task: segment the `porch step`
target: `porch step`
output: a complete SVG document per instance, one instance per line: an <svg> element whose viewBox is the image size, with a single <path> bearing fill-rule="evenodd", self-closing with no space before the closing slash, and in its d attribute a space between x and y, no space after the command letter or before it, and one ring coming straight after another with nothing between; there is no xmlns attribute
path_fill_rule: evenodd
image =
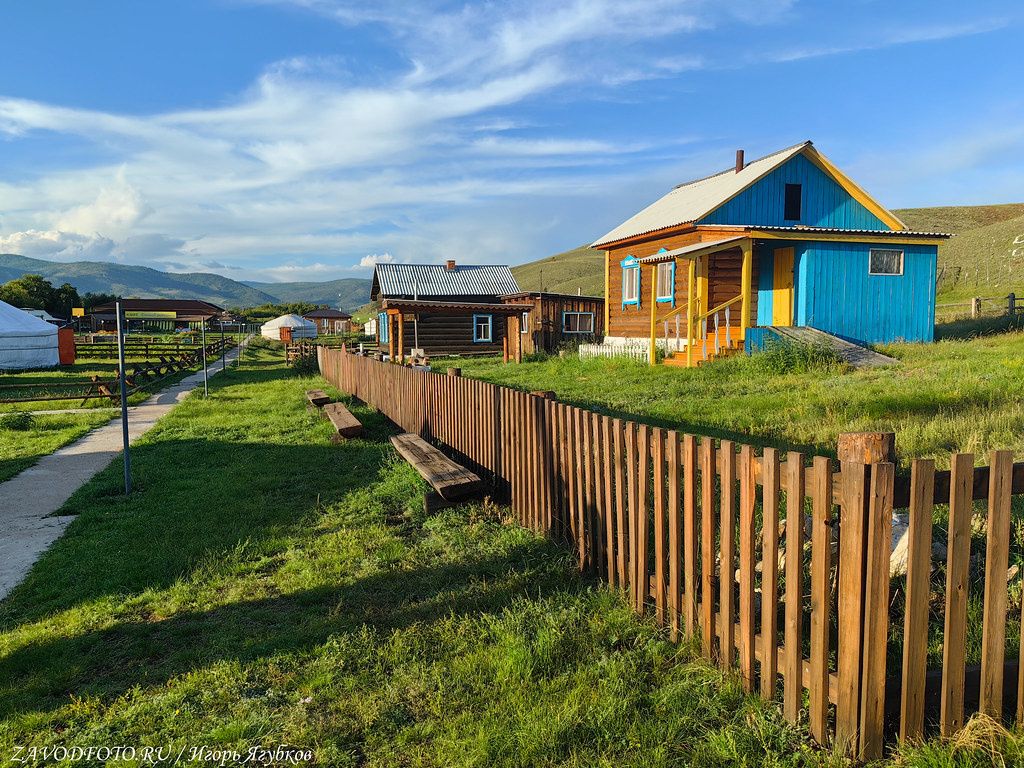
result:
<svg viewBox="0 0 1024 768"><path fill-rule="evenodd" d="M730 346L725 346L724 341L720 346L719 352L715 354L713 339L708 339L708 355L707 360L704 359L703 342L695 343L692 353L685 350L676 352L664 359L663 364L668 366L685 367L699 366L714 359L733 356L738 354L744 350L740 345L735 343ZM688 366L688 354L692 355L692 365Z"/></svg>

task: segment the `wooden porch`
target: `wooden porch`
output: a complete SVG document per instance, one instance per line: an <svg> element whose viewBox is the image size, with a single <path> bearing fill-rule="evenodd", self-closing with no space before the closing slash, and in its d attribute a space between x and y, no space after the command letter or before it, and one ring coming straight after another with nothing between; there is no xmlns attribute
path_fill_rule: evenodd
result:
<svg viewBox="0 0 1024 768"><path fill-rule="evenodd" d="M714 358L738 353L743 347L747 328L751 328L756 307L756 284L753 239L744 235L707 243L697 243L636 260L642 269L650 268L650 365L656 365L656 349L660 331L666 351L664 364L688 367L693 367ZM663 298L659 298L658 269L667 264L674 264L673 279L686 274L686 299L666 310Z"/></svg>

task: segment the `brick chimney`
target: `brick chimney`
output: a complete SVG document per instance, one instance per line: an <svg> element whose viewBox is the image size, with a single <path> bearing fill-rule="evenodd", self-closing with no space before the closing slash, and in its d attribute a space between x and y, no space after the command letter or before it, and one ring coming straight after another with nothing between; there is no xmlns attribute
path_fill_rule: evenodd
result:
<svg viewBox="0 0 1024 768"><path fill-rule="evenodd" d="M448 271L455 271L455 260L447 260L446 265L447 272Z"/></svg>
<svg viewBox="0 0 1024 768"><path fill-rule="evenodd" d="M744 165L744 150L738 149L736 152L736 161L735 172L738 173L743 169Z"/></svg>

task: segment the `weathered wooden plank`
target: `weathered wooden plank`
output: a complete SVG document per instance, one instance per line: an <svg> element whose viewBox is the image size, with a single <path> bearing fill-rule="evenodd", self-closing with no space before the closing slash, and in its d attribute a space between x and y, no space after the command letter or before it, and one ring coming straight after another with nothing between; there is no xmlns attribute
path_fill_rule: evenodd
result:
<svg viewBox="0 0 1024 768"><path fill-rule="evenodd" d="M974 455L967 453L953 455L951 468L952 482L948 530L946 605L944 630L942 694L940 717L940 731L943 738L949 738L964 726L964 698L966 651L967 598L970 552L970 520L972 512L972 490L974 475Z"/></svg>
<svg viewBox="0 0 1024 768"><path fill-rule="evenodd" d="M1006 577L1010 542L1010 518L1012 497L1010 492L1013 458L1013 451L990 451L990 481L983 625L980 711L999 720L1002 714L1003 678L1007 605L1008 601Z"/></svg>
<svg viewBox="0 0 1024 768"><path fill-rule="evenodd" d="M680 471L680 444L679 433L670 430L667 434L666 451L668 491L668 564L669 598L668 602L670 637L673 642L679 640L682 608L682 493Z"/></svg>
<svg viewBox="0 0 1024 768"><path fill-rule="evenodd" d="M391 436L391 441L398 453L415 468L426 481L446 500L458 500L479 491L482 486L481 478L447 458L438 450L416 435L408 433Z"/></svg>
<svg viewBox="0 0 1024 768"><path fill-rule="evenodd" d="M654 543L654 555L655 559L654 574L656 588L654 598L656 610L655 616L658 626L664 626L667 618L666 605L666 518L665 477L666 473L665 460L665 430L656 427L652 432L653 485Z"/></svg>
<svg viewBox="0 0 1024 768"><path fill-rule="evenodd" d="M786 518L786 567L784 665L784 715L792 722L797 722L802 701L802 681L799 672L802 660L803 578L803 510L805 473L802 453L790 452L787 457L787 493Z"/></svg>
<svg viewBox="0 0 1024 768"><path fill-rule="evenodd" d="M763 457L764 477L762 500L763 534L762 539L762 591L761 636L763 651L761 655L761 697L768 700L774 700L776 694L778 674L778 564L779 538L780 466L778 449L765 448Z"/></svg>
<svg viewBox="0 0 1024 768"><path fill-rule="evenodd" d="M612 434L612 419L607 416L601 416L601 437L604 467L604 494L606 575L610 586L615 587L617 580L615 549L615 506L614 491L615 457Z"/></svg>
<svg viewBox="0 0 1024 768"><path fill-rule="evenodd" d="M330 402L330 396L321 389L314 389L310 390L306 390L305 394L308 401L313 405L317 407L321 407Z"/></svg>
<svg viewBox="0 0 1024 768"><path fill-rule="evenodd" d="M621 419L613 419L613 444L614 456L615 488L616 544L617 550L616 554L617 578L619 587L624 590L628 589L630 583L628 565L628 521L626 466L624 460L624 454L626 438L624 424Z"/></svg>
<svg viewBox="0 0 1024 768"><path fill-rule="evenodd" d="M716 534L716 453L713 437L703 437L701 441L701 475L702 487L701 520L701 615L702 655L710 661L715 658L716 617L715 604L716 581L715 572Z"/></svg>
<svg viewBox="0 0 1024 768"><path fill-rule="evenodd" d="M739 524L739 662L744 688L749 692L755 689L755 648L754 639L756 634L754 605L755 575L755 514L756 488L753 465L754 459L752 446L743 445L741 449L739 469L740 497Z"/></svg>
<svg viewBox="0 0 1024 768"><path fill-rule="evenodd" d="M878 760L882 757L885 702L886 662L886 644L889 626L888 619L889 602L892 502L894 466L891 462L872 464L868 524L862 689L860 758L866 761Z"/></svg>
<svg viewBox="0 0 1024 768"><path fill-rule="evenodd" d="M324 411L332 424L340 435L347 438L355 437L361 434L362 430L362 425L340 401L334 403L327 403L324 407Z"/></svg>
<svg viewBox="0 0 1024 768"><path fill-rule="evenodd" d="M735 650L735 559L736 543L735 539L736 525L736 459L735 442L723 439L720 443L720 466L721 488L720 519L721 519L720 550L719 612L721 617L719 659L722 670L731 670L734 662Z"/></svg>
<svg viewBox="0 0 1024 768"><path fill-rule="evenodd" d="M595 553L594 571L607 580L608 576L607 563L606 538L605 534L607 521L606 517L605 496L606 457L601 426L601 415L592 412L590 416L591 426L591 458L593 466L594 527Z"/></svg>
<svg viewBox="0 0 1024 768"><path fill-rule="evenodd" d="M867 466L854 462L842 461L842 504L840 522L839 584L838 609L838 648L837 671L839 679L839 698L837 703L835 737L837 746L848 753L856 751L859 741L860 688L864 574L863 565L865 502L867 494Z"/></svg>
<svg viewBox="0 0 1024 768"><path fill-rule="evenodd" d="M906 742L918 740L923 735L926 685L932 532L935 462L931 459L917 459L912 463L908 537L908 550L904 629L904 642L900 720L900 739Z"/></svg>
<svg viewBox="0 0 1024 768"><path fill-rule="evenodd" d="M827 457L814 457L812 497L812 527L810 662L811 674L809 684L809 726L812 738L820 745L828 744L829 627L830 621L830 596L832 520L832 473L831 462Z"/></svg>
<svg viewBox="0 0 1024 768"><path fill-rule="evenodd" d="M650 568L649 554L650 534L650 513L651 429L646 425L639 425L637 429L638 456L637 501L637 536L633 551L636 555L636 571L638 584L646 586L649 582ZM643 614L647 596L645 588L638 588L636 609L638 613Z"/></svg>
<svg viewBox="0 0 1024 768"><path fill-rule="evenodd" d="M684 611L684 635L688 641L694 636L697 620L697 596L699 580L698 572L699 562L699 541L697 525L698 481L697 475L698 459L696 436L687 433L683 438L684 508L683 539L683 588L685 596Z"/></svg>

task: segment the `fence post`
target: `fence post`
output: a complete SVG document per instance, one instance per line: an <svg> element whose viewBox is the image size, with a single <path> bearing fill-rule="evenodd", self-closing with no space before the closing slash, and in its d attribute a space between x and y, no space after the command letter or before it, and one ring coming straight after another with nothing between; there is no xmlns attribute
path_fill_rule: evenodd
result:
<svg viewBox="0 0 1024 768"><path fill-rule="evenodd" d="M975 297L971 299L971 315L972 319L976 319L979 317L981 305L981 297Z"/></svg>
<svg viewBox="0 0 1024 768"><path fill-rule="evenodd" d="M1016 310L1015 305L1015 295L1012 291L1008 296L1008 313L1012 319L1015 314Z"/></svg>
<svg viewBox="0 0 1024 768"><path fill-rule="evenodd" d="M885 463L890 465L881 478L891 486L891 467L895 458L895 433L864 433L846 433L839 435L837 452L841 467L841 497L838 603L838 658L839 696L836 719L836 744L850 756L859 757L863 747L864 728L862 704L867 704L865 684L873 685L877 670L867 671L867 663L878 663L873 653L866 653L867 629L877 638L877 615L865 627L865 610L868 606L868 588L877 588L878 578L869 579L869 563L876 566L881 553L872 551L884 545L886 556L890 542L880 542L884 536L878 535L878 527L883 521L876 521L872 531L870 513L891 515L892 491L888 491L889 511L885 512L885 499L879 498L872 504L872 466ZM870 745L874 749L874 739L869 733ZM869 541L869 530L877 535Z"/></svg>

